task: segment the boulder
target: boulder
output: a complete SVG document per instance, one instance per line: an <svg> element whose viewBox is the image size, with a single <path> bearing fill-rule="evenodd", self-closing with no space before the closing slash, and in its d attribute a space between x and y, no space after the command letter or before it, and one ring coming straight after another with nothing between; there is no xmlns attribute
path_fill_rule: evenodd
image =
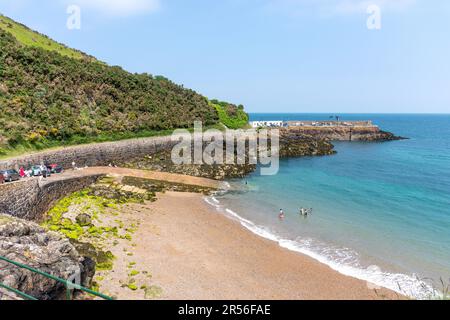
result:
<svg viewBox="0 0 450 320"><path fill-rule="evenodd" d="M89 287L95 271L95 264L87 258L81 257L73 245L56 233L47 231L35 223L0 214L0 256L5 257L11 260L31 267L62 279L75 279L76 283ZM12 287L41 300L48 300L61 299L65 297L65 286L56 281L0 260L0 283ZM0 300L14 297L3 289L0 289Z"/></svg>
<svg viewBox="0 0 450 320"><path fill-rule="evenodd" d="M84 214L79 214L76 218L76 222L81 226L88 226L92 224L92 217L88 214L82 213Z"/></svg>

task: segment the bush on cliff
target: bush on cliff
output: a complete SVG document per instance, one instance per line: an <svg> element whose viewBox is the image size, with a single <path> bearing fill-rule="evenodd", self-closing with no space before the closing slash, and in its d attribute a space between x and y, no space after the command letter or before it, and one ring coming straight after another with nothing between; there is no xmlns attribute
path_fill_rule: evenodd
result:
<svg viewBox="0 0 450 320"><path fill-rule="evenodd" d="M226 102L222 102L217 100L211 100L210 103L218 112L220 122L230 129L239 129L245 127L249 122L249 118L248 114L244 111L244 107L242 105L236 106L232 104Z"/></svg>

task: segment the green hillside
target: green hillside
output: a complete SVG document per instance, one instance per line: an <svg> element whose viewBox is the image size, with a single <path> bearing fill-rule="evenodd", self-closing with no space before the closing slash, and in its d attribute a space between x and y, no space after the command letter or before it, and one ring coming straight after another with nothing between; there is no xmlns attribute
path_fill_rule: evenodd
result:
<svg viewBox="0 0 450 320"><path fill-rule="evenodd" d="M221 122L232 129L242 124L243 108L228 104L214 106L208 99L192 90L176 84L163 77L146 74L132 74L116 66L112 67L88 58L82 53L59 44L20 25L9 22L13 20L1 17L0 40L0 126L0 156L4 156L56 146L164 134L176 128L191 128L196 120L203 121L205 126L218 126Z"/></svg>
<svg viewBox="0 0 450 320"><path fill-rule="evenodd" d="M24 25L16 22L9 18L0 14L0 29L1 29L10 33L21 43L27 46L39 47L40 48L51 51L54 51L64 56L79 59L87 59L94 60L96 59L80 51L69 48L68 47L53 40L48 37L30 29Z"/></svg>

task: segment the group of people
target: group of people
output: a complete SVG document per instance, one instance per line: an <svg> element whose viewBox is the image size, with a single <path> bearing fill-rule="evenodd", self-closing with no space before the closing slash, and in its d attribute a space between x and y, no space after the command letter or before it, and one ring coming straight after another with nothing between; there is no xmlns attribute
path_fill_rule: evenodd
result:
<svg viewBox="0 0 450 320"><path fill-rule="evenodd" d="M304 217L307 217L312 214L313 209L311 208L308 209L304 208L300 208L299 210L299 214ZM280 209L279 215L279 219L282 220L285 218L285 214L283 210L284 209Z"/></svg>
<svg viewBox="0 0 450 320"><path fill-rule="evenodd" d="M307 209L305 208L301 208L300 211L300 215L306 217L311 214L312 214L313 209L311 208Z"/></svg>

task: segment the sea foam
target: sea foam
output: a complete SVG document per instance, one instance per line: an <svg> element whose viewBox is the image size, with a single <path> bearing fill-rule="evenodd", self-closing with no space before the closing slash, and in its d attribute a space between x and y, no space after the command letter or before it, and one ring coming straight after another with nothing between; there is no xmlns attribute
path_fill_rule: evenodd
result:
<svg viewBox="0 0 450 320"><path fill-rule="evenodd" d="M328 266L334 270L344 275L353 277L367 282L368 288L373 289L386 288L405 296L417 299L428 299L436 297L440 294L428 284L414 275L409 275L398 273L391 273L383 271L378 266L373 266L363 267L358 260L358 253L348 248L339 248L323 244L316 240L309 238L303 238L299 237L293 240L282 238L269 228L264 226L258 225L248 219L244 218L234 211L221 205L219 200L214 196L204 198L205 202L213 207L219 212L239 222L244 228L261 237L278 243L280 247L299 253L306 255Z"/></svg>

